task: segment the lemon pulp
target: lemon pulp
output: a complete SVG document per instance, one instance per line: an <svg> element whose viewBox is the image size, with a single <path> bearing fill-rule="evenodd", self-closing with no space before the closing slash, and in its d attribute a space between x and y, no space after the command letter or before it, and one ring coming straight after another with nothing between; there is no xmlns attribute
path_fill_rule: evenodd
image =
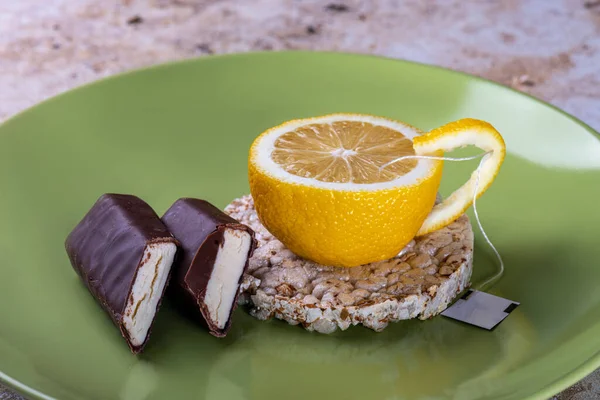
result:
<svg viewBox="0 0 600 400"><path fill-rule="evenodd" d="M418 162L414 159L408 159L397 162L382 169L381 167L399 157L415 155L411 140L398 131L387 127L366 122L354 121L337 121L329 123L316 123L303 126L283 134L276 139L271 157L273 161L291 174L324 182L349 183L363 184L392 181L412 170Z"/></svg>

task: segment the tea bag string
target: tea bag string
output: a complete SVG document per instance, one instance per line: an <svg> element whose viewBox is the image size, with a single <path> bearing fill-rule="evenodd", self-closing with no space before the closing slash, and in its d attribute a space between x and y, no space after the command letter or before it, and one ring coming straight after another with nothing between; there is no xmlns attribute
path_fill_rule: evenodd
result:
<svg viewBox="0 0 600 400"><path fill-rule="evenodd" d="M476 289L483 291L494 284L500 279L504 272L504 263L500 254L492 242L489 238L482 225L477 208L477 194L479 186L481 170L483 163L492 152L486 152L474 156L458 158L454 157L427 156L413 155L402 156L391 161L378 168L381 170L392 164L405 159L424 159L450 161L469 161L477 159L481 157L477 170L472 204L475 218L480 231L482 234L486 242L496 255L499 263L499 271L483 282L477 285Z"/></svg>

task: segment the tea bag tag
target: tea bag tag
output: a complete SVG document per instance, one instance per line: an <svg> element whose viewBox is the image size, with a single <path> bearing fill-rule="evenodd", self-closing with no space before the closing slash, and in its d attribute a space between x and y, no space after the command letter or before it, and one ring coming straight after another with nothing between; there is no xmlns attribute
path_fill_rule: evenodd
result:
<svg viewBox="0 0 600 400"><path fill-rule="evenodd" d="M470 289L451 306L446 309L441 315L485 329L492 330L498 326L506 317L520 305L520 303L480 291Z"/></svg>

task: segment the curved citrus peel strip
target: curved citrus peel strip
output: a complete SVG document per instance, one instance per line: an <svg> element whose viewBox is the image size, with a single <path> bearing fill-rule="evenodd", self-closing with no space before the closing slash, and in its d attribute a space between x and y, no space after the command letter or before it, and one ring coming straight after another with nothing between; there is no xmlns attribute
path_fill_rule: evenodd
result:
<svg viewBox="0 0 600 400"><path fill-rule="evenodd" d="M444 152L471 145L481 148L487 153L484 158L479 171L474 171L468 181L455 191L441 203L435 206L424 222L417 234L418 236L426 234L442 228L453 222L471 206L474 198L478 173L479 177L476 195L478 199L490 186L497 175L505 157L506 149L503 138L492 125L484 121L473 119L461 119L432 130L427 134L413 138L413 146L416 154L423 156L439 156L440 150Z"/></svg>

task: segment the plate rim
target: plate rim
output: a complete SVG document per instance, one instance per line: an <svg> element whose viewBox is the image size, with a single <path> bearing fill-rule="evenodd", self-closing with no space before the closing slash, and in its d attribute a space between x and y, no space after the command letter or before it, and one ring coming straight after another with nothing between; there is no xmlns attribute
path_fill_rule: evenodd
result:
<svg viewBox="0 0 600 400"><path fill-rule="evenodd" d="M200 56L162 62L155 64L130 69L77 86L47 98L28 107L10 116L0 123L0 135L3 135L2 128L17 121L32 112L37 108L52 102L58 101L63 97L108 82L148 71L156 71L182 65L203 62L252 57L277 57L292 54L298 54L310 57L344 57L360 59L370 59L410 65L431 70L435 70L492 85L501 90L507 91L514 95L523 96L562 115L583 128L594 137L600 140L600 133L579 118L556 106L544 100L501 83L480 76L438 65L381 55L344 51L281 50L279 51L255 51L228 53ZM567 388L583 379L600 367L600 349L577 367L564 374L537 392L522 400L545 400ZM24 383L0 370L0 383L22 395L41 400L58 400Z"/></svg>

